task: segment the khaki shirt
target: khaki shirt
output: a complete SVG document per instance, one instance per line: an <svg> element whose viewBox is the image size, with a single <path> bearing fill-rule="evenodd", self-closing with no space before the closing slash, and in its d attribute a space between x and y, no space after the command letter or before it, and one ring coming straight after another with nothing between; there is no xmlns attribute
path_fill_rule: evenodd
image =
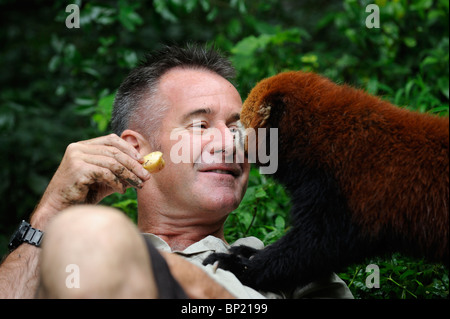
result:
<svg viewBox="0 0 450 319"><path fill-rule="evenodd" d="M245 245L257 249L265 248L263 242L255 237L251 237L241 238L231 245L229 245L217 237L209 236L191 245L182 251L172 251L169 245L162 239L156 235L145 233L143 235L150 239L151 243L158 249L163 251L175 253L183 257L187 260L200 267L217 282L238 298L249 299L272 298L345 298L354 298L346 284L334 273L329 279L318 282L313 282L305 286L297 288L292 292L288 293L278 293L257 291L242 284L233 273L219 268L216 271L212 265L202 265L203 260L213 252L226 253L230 247L234 246Z"/></svg>

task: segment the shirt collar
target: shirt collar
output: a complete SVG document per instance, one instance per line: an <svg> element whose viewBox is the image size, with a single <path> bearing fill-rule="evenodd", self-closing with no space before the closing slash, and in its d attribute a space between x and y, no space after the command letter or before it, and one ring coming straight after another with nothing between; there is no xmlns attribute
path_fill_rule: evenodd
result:
<svg viewBox="0 0 450 319"><path fill-rule="evenodd" d="M172 250L168 243L158 236L153 234L147 233L143 233L143 236L147 237L154 246L158 249L163 251L172 252L176 252L180 254L187 255L197 254L208 251L213 252L226 253L230 247L235 246L244 245L249 246L256 249L260 249L264 248L263 242L255 237L249 237L238 239L234 244L230 245L226 243L222 240L214 236L210 235L195 243L191 245L182 251L172 251Z"/></svg>

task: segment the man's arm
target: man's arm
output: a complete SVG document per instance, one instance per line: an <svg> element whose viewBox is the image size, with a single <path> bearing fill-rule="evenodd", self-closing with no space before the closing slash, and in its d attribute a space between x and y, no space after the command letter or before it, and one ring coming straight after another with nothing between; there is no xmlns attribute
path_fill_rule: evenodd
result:
<svg viewBox="0 0 450 319"><path fill-rule="evenodd" d="M82 204L86 203L95 204L107 196L115 192L123 192L129 187L141 187L142 183L150 177L149 173L142 167L143 159L134 147L116 135L110 135L76 143L69 145L59 167L48 186L39 204L30 218L30 224L35 228L45 231L47 225L51 218L62 210L75 204ZM40 249L27 244L22 244L16 250L9 254L0 266L0 298L33 298L39 283L39 259Z"/></svg>
<svg viewBox="0 0 450 319"><path fill-rule="evenodd" d="M25 244L20 246L10 254L6 258L0 266L0 299L11 298L34 298L39 279L38 274L39 248Z"/></svg>

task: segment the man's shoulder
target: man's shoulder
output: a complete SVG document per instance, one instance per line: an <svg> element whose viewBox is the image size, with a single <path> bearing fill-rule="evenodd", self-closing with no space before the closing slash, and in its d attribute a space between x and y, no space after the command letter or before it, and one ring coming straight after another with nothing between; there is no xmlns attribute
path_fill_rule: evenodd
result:
<svg viewBox="0 0 450 319"><path fill-rule="evenodd" d="M264 243L259 239L255 237L251 236L249 237L247 237L241 238L237 240L231 245L232 247L239 246L243 245L248 246L255 249L263 249L264 247Z"/></svg>

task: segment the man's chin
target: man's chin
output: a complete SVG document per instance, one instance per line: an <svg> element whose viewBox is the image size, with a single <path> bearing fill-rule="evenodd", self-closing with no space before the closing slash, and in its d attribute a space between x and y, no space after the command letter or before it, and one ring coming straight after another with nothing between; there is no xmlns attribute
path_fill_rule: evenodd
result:
<svg viewBox="0 0 450 319"><path fill-rule="evenodd" d="M225 214L227 214L234 210L239 206L240 200L236 198L236 194L228 194L218 191L211 190L205 197L204 205L207 210L217 212L217 213L222 212Z"/></svg>

